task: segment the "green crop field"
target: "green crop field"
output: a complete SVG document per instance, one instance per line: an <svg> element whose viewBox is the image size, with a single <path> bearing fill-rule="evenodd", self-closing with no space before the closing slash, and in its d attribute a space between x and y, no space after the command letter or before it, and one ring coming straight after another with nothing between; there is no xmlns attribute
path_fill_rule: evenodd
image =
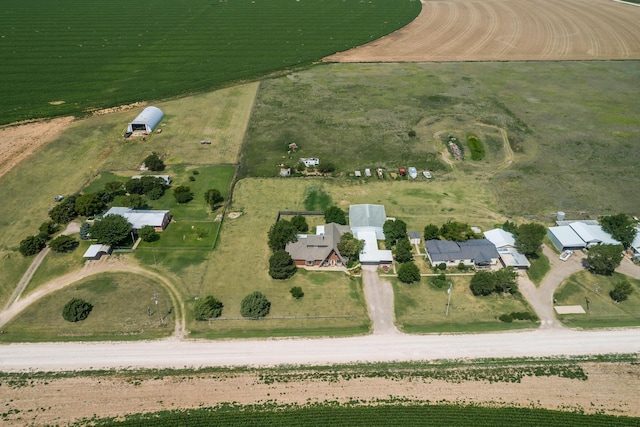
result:
<svg viewBox="0 0 640 427"><path fill-rule="evenodd" d="M301 1L280 0L258 1L247 0L221 1L195 0L185 3L168 0L117 0L102 2L27 0L4 0L0 14L0 75L4 76L0 94L0 124L38 117L81 114L86 111L144 100L155 100L202 91L316 61L324 56L374 40L407 24L420 12L420 2L416 0L329 1L325 0Z"/></svg>
<svg viewBox="0 0 640 427"><path fill-rule="evenodd" d="M355 405L323 404L281 407L274 405L261 405L251 406L231 405L193 410L175 411L165 411L157 413L129 416L126 420L103 419L91 419L91 425L100 426L173 426L178 425L201 426L223 426L227 427L240 426L360 426L364 427L386 425L419 426L501 426L510 427L515 425L536 427L548 425L572 427L577 426L637 426L638 418L556 411L534 408L508 408L453 405L422 405L409 402L402 404L379 403L373 406L359 406Z"/></svg>
<svg viewBox="0 0 640 427"><path fill-rule="evenodd" d="M602 62L368 64L333 64L301 71L262 82L249 128L241 165L242 176L276 176L281 163L296 167L300 157L319 157L321 163L333 163L338 173L353 175L353 170L382 167L387 175L402 165L434 170L435 180L445 179L465 182L470 186L489 188L498 198L497 211L513 216L535 214L540 219L551 219L551 213L560 210L570 213L585 212L593 216L621 212L638 213L640 177L635 171L640 160L637 100L640 96L638 81L639 61ZM453 170L442 161L441 154L447 149L440 138L452 135L464 142L468 133L479 137L486 152L484 160L455 162ZM497 129L479 124L498 125L507 132L509 148L513 151L513 161L509 158ZM291 154L287 152L289 143L296 143L300 148ZM470 160L468 145L465 150Z"/></svg>

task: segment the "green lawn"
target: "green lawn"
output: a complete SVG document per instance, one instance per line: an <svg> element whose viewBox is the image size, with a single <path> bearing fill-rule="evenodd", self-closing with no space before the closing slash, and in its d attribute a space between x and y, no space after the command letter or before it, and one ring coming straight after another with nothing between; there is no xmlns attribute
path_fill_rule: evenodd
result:
<svg viewBox="0 0 640 427"><path fill-rule="evenodd" d="M537 323L515 321L511 323L504 323L498 320L498 316L514 312L529 311L527 304L519 297L511 295L503 295L493 294L489 296L477 297L472 294L469 288L470 277L464 276L451 277L453 284L448 317L446 311L448 297L447 288L438 289L431 285L428 277L422 277L420 284L405 284L394 278L390 278L394 289L396 323L400 329L410 333L449 332L477 332L516 329L538 327Z"/></svg>
<svg viewBox="0 0 640 427"><path fill-rule="evenodd" d="M584 314L558 315L559 320L569 327L589 328L635 326L640 325L640 281L617 273L610 276L602 276L593 274L587 271L581 271L569 277L559 286L554 295L558 305L580 305L588 313ZM627 300L617 304L608 294L619 281L626 281L632 284L633 291ZM590 302L588 311L586 302L587 298ZM595 291L597 286L599 288L597 294Z"/></svg>
<svg viewBox="0 0 640 427"><path fill-rule="evenodd" d="M540 250L535 258L532 257L528 258L531 264L530 268L527 270L527 274L530 280L536 285L540 285L546 274L550 271L550 267L549 260Z"/></svg>
<svg viewBox="0 0 640 427"><path fill-rule="evenodd" d="M29 341L54 341L127 340L150 339L168 336L172 333L175 320L173 314L166 316L164 327L160 323L160 317L166 315L172 304L169 296L160 285L146 277L128 273L109 273L87 278L43 298L28 308L12 321L3 327L5 333L0 335L0 341L6 342ZM64 320L61 315L63 306L73 297L83 298L94 306L86 320L74 323ZM159 302L157 306L151 299L156 294ZM148 306L153 310L152 316L148 316Z"/></svg>
<svg viewBox="0 0 640 427"><path fill-rule="evenodd" d="M0 72L2 76L0 124L36 117L84 114L87 110L125 104L142 100L150 101L209 90L297 66L312 63L327 55L372 41L409 23L420 11L420 2L414 0L324 1L293 2L284 0L215 2L194 0L185 5L169 0L115 0L107 2L92 2L31 0L27 3L16 0L4 0L0 26L3 30L0 45Z"/></svg>

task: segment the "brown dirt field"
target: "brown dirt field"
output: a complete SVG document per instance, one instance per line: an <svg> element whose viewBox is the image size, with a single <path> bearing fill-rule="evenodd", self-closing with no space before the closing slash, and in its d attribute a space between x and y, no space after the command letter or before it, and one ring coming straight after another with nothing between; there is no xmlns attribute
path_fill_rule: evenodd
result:
<svg viewBox="0 0 640 427"><path fill-rule="evenodd" d="M12 125L5 126L0 128L0 177L1 177L22 161L26 159L44 145L53 140L63 131L67 128L74 119L73 117L63 117L50 120L39 121L32 123Z"/></svg>
<svg viewBox="0 0 640 427"><path fill-rule="evenodd" d="M418 17L407 26L383 38L362 46L326 57L324 61L341 62L416 62L439 61L502 61L525 60L605 60L640 59L640 32L637 27L640 20L640 7L611 0L567 0L559 2L555 0L490 0L486 1L452 0L433 1L422 0L423 9Z"/></svg>
<svg viewBox="0 0 640 427"><path fill-rule="evenodd" d="M39 425L51 423L64 424L87 417L104 417L162 410L205 407L227 402L243 404L257 404L269 401L281 404L321 402L325 400L345 402L352 398L371 402L392 397L406 398L418 402L450 402L508 406L534 407L567 410L581 409L588 413L602 412L615 415L640 416L640 365L625 363L580 363L589 377L586 381L553 377L526 377L519 383L468 381L458 383L439 380L413 378L395 379L373 378L359 378L334 382L318 380L308 380L265 384L258 380L258 372L181 375L152 379L136 379L134 375L124 377L119 375L40 380L14 388L4 380L0 389L0 401L7 402L2 411L19 410L17 414L11 414L4 425Z"/></svg>

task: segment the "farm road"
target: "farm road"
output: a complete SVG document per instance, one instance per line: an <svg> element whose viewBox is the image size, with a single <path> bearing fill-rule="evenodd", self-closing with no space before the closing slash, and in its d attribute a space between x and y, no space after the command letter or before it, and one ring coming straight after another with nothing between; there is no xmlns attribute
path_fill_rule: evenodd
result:
<svg viewBox="0 0 640 427"><path fill-rule="evenodd" d="M373 334L388 335L401 334L395 326L394 303L394 296L393 289L390 283L382 278L378 275L376 266L363 266L363 271L364 293L370 318L373 324Z"/></svg>

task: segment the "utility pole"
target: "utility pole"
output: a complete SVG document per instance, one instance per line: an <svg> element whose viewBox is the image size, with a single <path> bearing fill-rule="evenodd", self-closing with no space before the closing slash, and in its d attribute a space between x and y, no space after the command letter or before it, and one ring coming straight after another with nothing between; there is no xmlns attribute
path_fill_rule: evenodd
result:
<svg viewBox="0 0 640 427"><path fill-rule="evenodd" d="M448 317L448 314L450 305L452 289L452 282L450 282L450 285L447 291L448 295L448 300L446 308L446 316L444 317Z"/></svg>

